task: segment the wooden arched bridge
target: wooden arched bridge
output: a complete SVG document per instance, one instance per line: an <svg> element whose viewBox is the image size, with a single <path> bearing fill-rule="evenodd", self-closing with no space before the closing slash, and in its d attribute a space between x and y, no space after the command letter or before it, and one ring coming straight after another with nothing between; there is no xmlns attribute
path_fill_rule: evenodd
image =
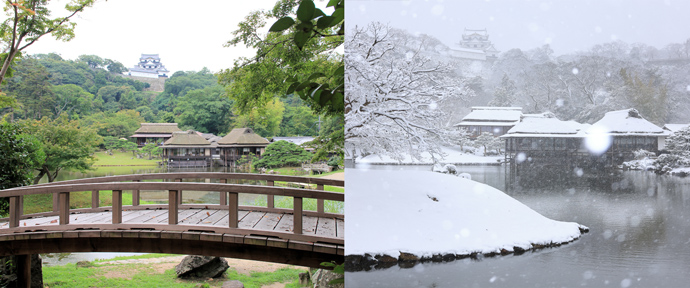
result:
<svg viewBox="0 0 690 288"><path fill-rule="evenodd" d="M344 193L324 191L324 185L344 187L344 181L318 178L259 174L195 172L191 173L164 173L112 176L65 181L0 190L0 197L9 197L9 217L0 219L0 256L61 252L137 252L219 256L318 267L320 262L329 261L343 262L344 248L344 215L324 212L324 200L344 202ZM23 215L23 195L53 194L53 211ZM203 191L218 192L219 204L181 204L183 191ZM141 190L168 191L168 204L139 205ZM267 207L239 206L238 193L267 195ZM91 208L70 208L70 192L91 191ZM293 196L293 209L278 208L274 205L274 196ZM112 190L112 206L100 207L99 191ZM315 198L317 203L316 211L303 210L304 198ZM123 191L132 191L132 205L123 206ZM276 183L286 183L303 188L281 187Z"/></svg>

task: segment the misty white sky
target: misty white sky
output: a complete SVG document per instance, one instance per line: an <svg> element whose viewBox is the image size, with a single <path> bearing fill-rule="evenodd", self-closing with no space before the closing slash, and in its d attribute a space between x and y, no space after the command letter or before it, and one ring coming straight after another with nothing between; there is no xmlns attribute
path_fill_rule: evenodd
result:
<svg viewBox="0 0 690 288"><path fill-rule="evenodd" d="M232 66L235 59L241 56L250 57L255 54L253 50L246 49L242 46L224 48L223 44L232 38L231 32L237 29L237 24L253 10L272 9L277 0L228 1L223 0L189 1L171 0L99 0L94 6L84 11L73 21L77 23L75 31L76 36L71 42L60 42L46 36L25 50L28 54L56 52L66 59L76 59L79 55L86 54L94 55L119 61L129 69L139 62L140 54L159 54L163 63L172 75L175 71L198 71L207 66L213 73ZM62 9L67 1L51 1L50 6ZM52 17L61 16L65 14L53 12Z"/></svg>
<svg viewBox="0 0 690 288"><path fill-rule="evenodd" d="M377 21L415 33L422 33L434 36L452 48L456 48L464 29L487 29L495 48L502 52L515 48L527 50L541 46L548 43L557 55L586 50L594 45L619 40L630 44L640 42L654 46L660 49L670 43L683 43L690 37L690 23L688 17L690 10L690 1L674 0L572 0L557 1L459 0L370 1L360 0L348 0L346 8L346 24L349 32L355 25L362 25L373 21Z"/></svg>

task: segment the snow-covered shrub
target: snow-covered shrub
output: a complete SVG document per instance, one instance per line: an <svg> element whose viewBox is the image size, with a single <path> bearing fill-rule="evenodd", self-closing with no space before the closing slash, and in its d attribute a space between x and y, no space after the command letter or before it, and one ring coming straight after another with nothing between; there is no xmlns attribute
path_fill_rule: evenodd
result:
<svg viewBox="0 0 690 288"><path fill-rule="evenodd" d="M447 164L443 167L444 171L443 173L452 174L454 175L458 173L457 168L455 165L449 164Z"/></svg>
<svg viewBox="0 0 690 288"><path fill-rule="evenodd" d="M654 164L656 167L656 171L662 173L667 173L675 168L684 167L690 167L690 127L686 127L677 131L671 136L666 139L666 148L669 153L660 155L656 160Z"/></svg>
<svg viewBox="0 0 690 288"><path fill-rule="evenodd" d="M642 159L656 156L656 154L643 149L640 149L636 151L633 151L635 161L636 160L642 160Z"/></svg>

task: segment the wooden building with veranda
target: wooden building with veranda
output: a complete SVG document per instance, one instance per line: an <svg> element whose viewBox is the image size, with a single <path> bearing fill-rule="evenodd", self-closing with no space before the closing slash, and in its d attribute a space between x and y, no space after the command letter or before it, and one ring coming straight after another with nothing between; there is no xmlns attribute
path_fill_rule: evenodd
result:
<svg viewBox="0 0 690 288"><path fill-rule="evenodd" d="M505 140L506 161L513 165L537 164L541 167L557 166L578 167L614 167L634 158L634 152L642 149L650 152L657 153L664 148L665 139L670 133L644 119L636 109L626 109L606 113L602 119L591 125L578 123L574 121L561 121L548 112L541 115L526 116L506 134L500 137Z"/></svg>
<svg viewBox="0 0 690 288"><path fill-rule="evenodd" d="M269 145L269 141L255 133L251 128L235 128L223 138L217 141L218 147L220 151L220 159L224 167L235 167L237 161L243 156L250 156L261 157L265 151L265 147Z"/></svg>
<svg viewBox="0 0 690 288"><path fill-rule="evenodd" d="M165 142L161 147L163 150L163 158L164 160L170 168L191 167L208 167L212 166L212 149L214 149L210 142L196 132L191 130L186 131L180 131L174 132L172 137Z"/></svg>
<svg viewBox="0 0 690 288"><path fill-rule="evenodd" d="M159 146L172 137L173 132L182 131L179 127L177 123L141 123L141 127L135 131L134 135L130 136L130 138L135 138L138 147L142 147L150 143L154 143Z"/></svg>
<svg viewBox="0 0 690 288"><path fill-rule="evenodd" d="M465 130L470 133L470 138L475 138L485 132L491 133L497 137L505 134L520 121L522 114L522 107L472 107L472 111L467 115L458 123L453 126Z"/></svg>

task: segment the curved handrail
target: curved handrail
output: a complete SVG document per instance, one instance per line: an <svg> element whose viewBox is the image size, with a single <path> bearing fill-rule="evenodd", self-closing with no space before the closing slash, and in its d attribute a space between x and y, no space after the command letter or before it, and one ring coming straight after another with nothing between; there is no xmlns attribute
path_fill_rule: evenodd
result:
<svg viewBox="0 0 690 288"><path fill-rule="evenodd" d="M310 237L301 237L297 234L302 234L303 198L315 198L321 201L325 200L344 201L344 194L340 193L309 189L282 187L235 184L213 183L171 182L97 182L105 179L115 179L113 178L102 177L93 183L77 183L73 180L53 183L49 185L38 185L19 187L0 191L0 197L10 197L10 203L9 230L21 230L19 223L21 216L21 196L43 194L54 194L54 210L59 216L59 225L69 225L70 205L70 192L112 190L112 224L119 225L123 228L131 228L135 226L122 224L122 190L169 190L168 213L169 225L177 225L180 194L182 190L219 192L228 199L227 206L229 210L229 228L237 231L238 217L238 193L258 194L273 196L293 196L293 233L300 239L306 239ZM206 173L162 173L152 179L167 177L174 175L179 177L193 175L188 178L209 178L198 176ZM147 177L131 178L135 181L149 178L152 174L143 174ZM124 175L116 179L129 179L130 175ZM332 242L342 243L343 239L336 239ZM228 179L228 174L222 176L218 179ZM286 233L279 233L275 235L279 237ZM65 229L63 228L49 228L52 229ZM90 179L78 179L84 181Z"/></svg>
<svg viewBox="0 0 690 288"><path fill-rule="evenodd" d="M232 179L251 180L280 181L333 186L344 187L344 180L339 180L310 177L278 175L265 174L243 173L204 172L176 172L174 173L160 173L138 174L108 176L70 180L32 185L30 186L45 186L66 184L89 183L99 183L108 182L144 180L169 179L224 179L228 180ZM10 190L22 187L17 187L4 190Z"/></svg>

